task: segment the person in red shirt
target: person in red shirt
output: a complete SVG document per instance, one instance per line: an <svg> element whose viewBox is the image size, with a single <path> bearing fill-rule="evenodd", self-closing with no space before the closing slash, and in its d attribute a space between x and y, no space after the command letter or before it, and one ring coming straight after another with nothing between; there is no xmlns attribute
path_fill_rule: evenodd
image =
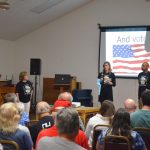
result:
<svg viewBox="0 0 150 150"><path fill-rule="evenodd" d="M39 141L42 137L48 136L49 137L53 137L58 136L58 131L56 125L52 126L51 128L42 130L38 135L36 142L36 148L37 146L37 145ZM80 129L75 139L75 143L79 145L88 150L90 150L88 143L87 137L86 137L85 133L81 130ZM53 115L55 121L55 118L57 111L65 107L70 107L70 104L69 104L65 102L61 102L59 103L57 104L59 105L55 104L54 103L53 111L52 115Z"/></svg>
<svg viewBox="0 0 150 150"><path fill-rule="evenodd" d="M60 108L58 109L65 107L72 107L73 95L72 97L71 93L67 92L63 92L59 94L58 99L55 101L54 105L51 110L54 111L55 108ZM85 130L82 120L81 119L79 115L79 118L80 128L83 132Z"/></svg>
<svg viewBox="0 0 150 150"><path fill-rule="evenodd" d="M58 110L60 108L67 107L71 107L72 105L73 104L69 101L61 99L57 99L59 100L56 100L53 107L52 106L52 111L55 111L56 107Z"/></svg>
<svg viewBox="0 0 150 150"><path fill-rule="evenodd" d="M41 138L46 136L50 137L54 137L58 136L58 131L56 125L52 126L51 128L47 129L45 129L41 131L40 132L38 135L36 142L36 147L38 143ZM88 143L87 137L86 137L85 133L81 130L79 130L78 134L75 139L75 143L79 145L88 150L90 150Z"/></svg>

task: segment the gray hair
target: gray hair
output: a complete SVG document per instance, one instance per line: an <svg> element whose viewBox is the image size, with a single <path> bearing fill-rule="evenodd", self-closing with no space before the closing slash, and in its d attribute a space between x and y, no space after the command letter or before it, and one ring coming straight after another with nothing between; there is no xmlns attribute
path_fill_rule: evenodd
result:
<svg viewBox="0 0 150 150"><path fill-rule="evenodd" d="M10 102L15 103L16 103L18 99L15 93L7 93L4 97L4 103Z"/></svg>
<svg viewBox="0 0 150 150"><path fill-rule="evenodd" d="M64 108L60 110L59 110L56 116L56 124L59 134L65 134L69 136L74 136L74 138L77 134L79 129L79 118L78 114L76 110L72 108Z"/></svg>
<svg viewBox="0 0 150 150"><path fill-rule="evenodd" d="M36 107L36 114L40 115L41 114L48 112L50 112L50 107L48 103L44 101L42 101L38 103Z"/></svg>
<svg viewBox="0 0 150 150"><path fill-rule="evenodd" d="M21 115L22 111L23 113L25 108L23 103L21 102L17 102L16 105L17 108L19 113L20 113Z"/></svg>
<svg viewBox="0 0 150 150"><path fill-rule="evenodd" d="M60 93L58 97L58 99L64 100L72 102L73 100L73 95L72 97L71 93L67 92L62 92L64 93Z"/></svg>

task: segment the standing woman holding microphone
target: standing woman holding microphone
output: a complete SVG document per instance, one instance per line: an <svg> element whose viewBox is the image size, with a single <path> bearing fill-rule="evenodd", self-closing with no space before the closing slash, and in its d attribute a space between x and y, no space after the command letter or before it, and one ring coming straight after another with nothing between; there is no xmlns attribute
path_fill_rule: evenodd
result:
<svg viewBox="0 0 150 150"><path fill-rule="evenodd" d="M99 96L99 101L102 105L102 103L104 100L108 100L113 101L113 93L112 86L116 86L116 78L114 74L115 73L110 72L112 71L110 63L107 61L105 62L104 62L103 66L103 70L100 74L99 72L98 78L101 86L101 88Z"/></svg>

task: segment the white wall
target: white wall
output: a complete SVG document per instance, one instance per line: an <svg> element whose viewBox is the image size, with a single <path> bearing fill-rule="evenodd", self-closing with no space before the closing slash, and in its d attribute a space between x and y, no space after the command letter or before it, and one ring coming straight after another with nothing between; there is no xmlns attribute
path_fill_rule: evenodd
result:
<svg viewBox="0 0 150 150"><path fill-rule="evenodd" d="M103 26L122 25L143 25L150 24L149 16L150 12L150 3L146 3L145 0L96 0L91 3L63 17L58 19L51 23L28 35L16 41L16 55L15 59L16 69L16 78L21 70L25 70L29 71L30 58L42 58L42 72L41 81L43 77L54 77L54 73L68 73L72 75L77 77L77 80L82 82L82 88L89 88L93 89L94 102L97 104L97 91L96 82L98 63L98 49L99 31L97 27L97 23L99 23ZM125 98L129 97L137 99L137 81L132 79L133 80L125 79L118 79L116 88L114 90L114 95L115 103L117 107L122 106L122 103Z"/></svg>
<svg viewBox="0 0 150 150"><path fill-rule="evenodd" d="M12 42L4 40L0 40L0 66L1 70L0 68L0 73L2 76L1 80L5 80L7 77L7 79L11 79L13 74L14 74L14 54L15 56L14 51L14 46L15 42Z"/></svg>

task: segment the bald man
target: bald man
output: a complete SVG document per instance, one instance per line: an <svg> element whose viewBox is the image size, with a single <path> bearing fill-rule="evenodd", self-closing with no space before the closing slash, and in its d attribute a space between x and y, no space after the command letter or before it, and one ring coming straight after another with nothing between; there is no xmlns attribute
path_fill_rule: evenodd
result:
<svg viewBox="0 0 150 150"><path fill-rule="evenodd" d="M150 72L148 71L149 67L149 63L145 62L144 62L141 67L142 71L143 72L139 73L138 77L139 85L138 97L140 100L142 92L147 89L150 89Z"/></svg>
<svg viewBox="0 0 150 150"><path fill-rule="evenodd" d="M62 107L60 106L67 107L72 107L72 105L73 97L71 93L67 92L63 92L59 94L58 98L59 99L55 101L53 109L55 108L56 110L56 107ZM80 117L79 116L80 129L84 131L84 129L85 129L82 121Z"/></svg>
<svg viewBox="0 0 150 150"><path fill-rule="evenodd" d="M129 99L129 98L124 101L124 106L126 110L130 113L135 112L135 111L137 107L136 103L133 99Z"/></svg>
<svg viewBox="0 0 150 150"><path fill-rule="evenodd" d="M60 93L58 97L59 100L65 100L71 102L73 101L73 97L72 97L71 93L67 92L62 92L64 93Z"/></svg>
<svg viewBox="0 0 150 150"><path fill-rule="evenodd" d="M140 74L139 72L138 79L139 85L138 92L139 106L140 109L142 106L141 99L140 101L141 95L143 92L144 91L147 89L150 89L150 72L148 71L149 67L149 63L148 62L144 62L141 67L142 72Z"/></svg>

